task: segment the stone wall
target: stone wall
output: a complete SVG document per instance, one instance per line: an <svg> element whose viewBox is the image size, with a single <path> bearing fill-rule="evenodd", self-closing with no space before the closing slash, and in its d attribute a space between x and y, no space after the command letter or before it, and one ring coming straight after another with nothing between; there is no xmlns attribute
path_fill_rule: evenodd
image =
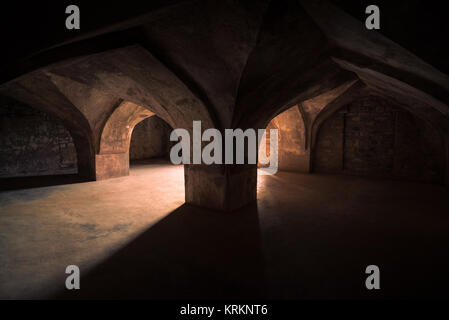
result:
<svg viewBox="0 0 449 320"><path fill-rule="evenodd" d="M170 135L172 128L163 120L156 116L152 116L142 121L138 124L135 127L132 134L130 149L130 160L136 160L161 157L168 157L170 148L172 144L170 142Z"/></svg>
<svg viewBox="0 0 449 320"><path fill-rule="evenodd" d="M10 177L64 174L70 174L77 173L77 159L75 147L70 134L59 120L52 117L47 114L31 108L12 100L4 98L0 98L0 178Z"/></svg>
<svg viewBox="0 0 449 320"><path fill-rule="evenodd" d="M340 172L343 168L343 155L344 141L343 137L344 129L344 121L346 109L337 112L322 125L320 129L313 159L313 170L319 172Z"/></svg>
<svg viewBox="0 0 449 320"><path fill-rule="evenodd" d="M314 153L313 168L315 172L343 173L369 176L390 177L429 182L442 183L444 175L444 149L442 139L438 134L427 122L415 117L405 109L394 107L384 100L374 97L370 97L351 104L341 109L323 123L318 134L318 138Z"/></svg>

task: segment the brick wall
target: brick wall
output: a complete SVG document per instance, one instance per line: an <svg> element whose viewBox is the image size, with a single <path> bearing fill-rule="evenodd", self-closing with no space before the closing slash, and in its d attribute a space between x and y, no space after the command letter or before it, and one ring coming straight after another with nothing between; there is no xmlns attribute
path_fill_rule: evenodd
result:
<svg viewBox="0 0 449 320"><path fill-rule="evenodd" d="M343 141L344 117L346 110L342 109L336 113L324 123L320 129L313 162L313 167L316 172L340 172L343 168Z"/></svg>
<svg viewBox="0 0 449 320"><path fill-rule="evenodd" d="M395 108L384 105L383 100L363 100L355 104L349 106L347 111L344 115L345 120L344 127L344 136L343 169L351 173L360 174L390 174L393 168L394 158L395 132L395 118L397 113L402 111Z"/></svg>
<svg viewBox="0 0 449 320"><path fill-rule="evenodd" d="M358 175L401 178L402 179L441 183L444 175L444 169L443 144L441 138L437 133L427 122L415 117L405 109L394 107L384 100L373 97L356 102L341 109L327 120L320 129L314 155L314 171L323 172L344 173Z"/></svg>
<svg viewBox="0 0 449 320"><path fill-rule="evenodd" d="M53 118L45 113L36 110L12 100L2 98L0 101L0 177L34 176L43 175L66 174L77 173L77 160L75 147L70 134L59 120Z"/></svg>

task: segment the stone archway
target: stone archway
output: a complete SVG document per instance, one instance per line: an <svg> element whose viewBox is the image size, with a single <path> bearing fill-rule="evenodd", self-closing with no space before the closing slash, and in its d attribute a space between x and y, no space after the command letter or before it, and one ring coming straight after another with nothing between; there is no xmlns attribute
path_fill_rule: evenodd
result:
<svg viewBox="0 0 449 320"><path fill-rule="evenodd" d="M269 123L266 128L266 144L267 156L269 153L270 147L270 138L269 129L278 129L278 170L285 171L309 172L309 150L306 139L307 135L306 128L300 106L296 105L292 107L274 117ZM263 151L260 149L259 154Z"/></svg>
<svg viewBox="0 0 449 320"><path fill-rule="evenodd" d="M107 179L108 178L124 176L129 174L129 149L132 132L135 126L141 121L155 114L143 107L130 102L123 102L111 115L107 121L102 131L101 135L99 153L95 156L96 166L96 176L97 180Z"/></svg>

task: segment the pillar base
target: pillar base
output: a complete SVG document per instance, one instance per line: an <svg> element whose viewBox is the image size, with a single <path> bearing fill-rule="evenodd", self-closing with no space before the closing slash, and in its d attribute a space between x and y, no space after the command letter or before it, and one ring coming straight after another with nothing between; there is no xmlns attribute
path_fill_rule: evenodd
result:
<svg viewBox="0 0 449 320"><path fill-rule="evenodd" d="M186 203L220 211L233 211L256 201L257 197L257 165L185 165L185 199Z"/></svg>
<svg viewBox="0 0 449 320"><path fill-rule="evenodd" d="M101 180L129 175L129 154L127 151L126 153L108 154L104 154L96 155L96 164L96 180Z"/></svg>

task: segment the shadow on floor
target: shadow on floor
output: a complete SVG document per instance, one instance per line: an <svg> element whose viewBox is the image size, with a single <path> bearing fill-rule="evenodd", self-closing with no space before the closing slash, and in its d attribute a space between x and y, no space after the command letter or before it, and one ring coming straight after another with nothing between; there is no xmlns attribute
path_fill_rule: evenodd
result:
<svg viewBox="0 0 449 320"><path fill-rule="evenodd" d="M215 212L188 205L183 205L146 231L107 260L86 275L81 274L81 290L63 290L52 299L119 299L137 298L141 299L212 298L257 298L262 296L264 263L262 257L257 205L255 204L233 213Z"/></svg>
<svg viewBox="0 0 449 320"><path fill-rule="evenodd" d="M264 179L259 196L259 208L264 251L269 298L279 299L413 299L448 298L449 270L449 198L446 189L438 186L387 181L377 181L345 176L317 175L298 175L280 172L276 177L268 177ZM367 265L377 265L380 269L380 290L367 290L365 286L367 276L365 272Z"/></svg>
<svg viewBox="0 0 449 320"><path fill-rule="evenodd" d="M12 190L36 188L59 185L79 183L91 181L87 179L76 174L69 174L65 175L56 175L36 176L24 177L2 178L0 180L0 191Z"/></svg>

